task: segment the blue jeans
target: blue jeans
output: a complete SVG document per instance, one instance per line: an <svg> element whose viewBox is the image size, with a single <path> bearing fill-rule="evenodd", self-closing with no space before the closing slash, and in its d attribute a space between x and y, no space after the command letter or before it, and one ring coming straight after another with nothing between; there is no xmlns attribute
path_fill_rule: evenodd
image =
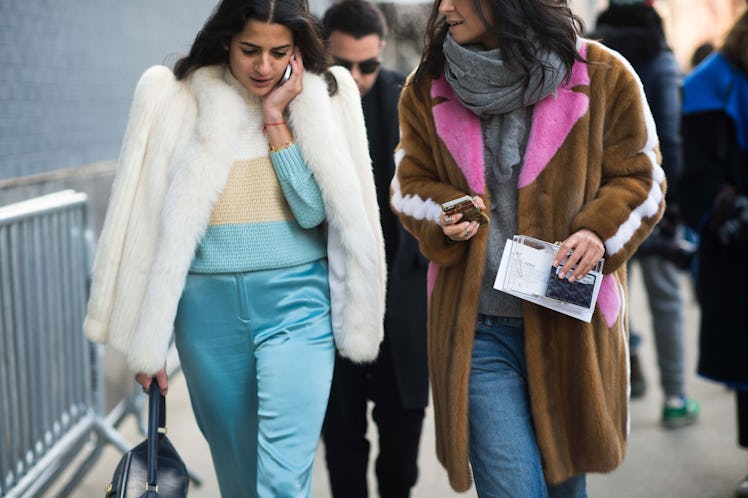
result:
<svg viewBox="0 0 748 498"><path fill-rule="evenodd" d="M525 498L586 498L586 480L584 475L576 476L557 486L548 485L544 478L540 455L534 431L528 391L523 326L522 319L478 315L469 386L470 461L479 498Z"/></svg>

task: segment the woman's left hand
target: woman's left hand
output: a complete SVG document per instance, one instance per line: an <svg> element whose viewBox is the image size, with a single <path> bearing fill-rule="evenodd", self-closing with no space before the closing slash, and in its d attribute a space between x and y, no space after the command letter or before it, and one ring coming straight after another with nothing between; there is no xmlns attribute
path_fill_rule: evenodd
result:
<svg viewBox="0 0 748 498"><path fill-rule="evenodd" d="M303 61L299 50L295 47L294 54L288 61L292 68L291 76L286 82L270 91L263 99L263 114L266 123L271 122L278 122L282 121L284 112L289 103L303 90L302 79L304 71Z"/></svg>
<svg viewBox="0 0 748 498"><path fill-rule="evenodd" d="M568 253L569 256L558 275L562 279L569 273L568 282L573 282L585 276L588 272L594 268L603 256L605 251L604 245L602 241L595 233L588 229L581 229L573 234L564 241L560 247L553 261L553 266L557 266L561 264Z"/></svg>

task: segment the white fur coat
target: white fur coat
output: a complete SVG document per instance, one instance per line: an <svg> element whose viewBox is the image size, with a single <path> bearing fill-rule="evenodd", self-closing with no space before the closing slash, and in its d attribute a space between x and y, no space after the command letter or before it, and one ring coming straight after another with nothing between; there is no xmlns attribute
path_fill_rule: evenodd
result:
<svg viewBox="0 0 748 498"><path fill-rule="evenodd" d="M243 100L223 79L224 66L202 67L184 81L177 81L169 68L155 65L143 74L137 86L120 157L120 161L94 263L93 277L84 330L90 340L108 344L127 355L130 368L135 372L154 373L164 366L176 311L194 251L208 225L212 208L222 191L232 165L232 151L248 118ZM307 72L303 79L304 90L289 104L289 125L296 141L322 192L327 218L329 273L334 337L339 353L357 362L374 360L382 337L385 283L384 249L362 111L358 89L347 71L336 67L331 69L338 82L338 92L330 98L324 78Z"/></svg>

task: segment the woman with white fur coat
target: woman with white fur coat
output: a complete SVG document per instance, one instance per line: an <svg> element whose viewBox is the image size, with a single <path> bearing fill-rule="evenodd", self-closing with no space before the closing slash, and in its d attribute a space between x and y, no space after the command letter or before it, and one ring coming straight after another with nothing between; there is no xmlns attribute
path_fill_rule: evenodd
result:
<svg viewBox="0 0 748 498"><path fill-rule="evenodd" d="M197 423L209 443L222 496L309 496L315 450L328 398L335 348L356 362L375 359L382 336L385 274L382 238L359 93L347 70L330 66L310 15L301 2L282 0L223 0L198 34L189 55L177 62L174 71L159 65L146 70L137 85L112 194L96 256L85 330L87 337L125 353L138 381L146 390L154 377L166 393L165 359L173 330Z"/></svg>

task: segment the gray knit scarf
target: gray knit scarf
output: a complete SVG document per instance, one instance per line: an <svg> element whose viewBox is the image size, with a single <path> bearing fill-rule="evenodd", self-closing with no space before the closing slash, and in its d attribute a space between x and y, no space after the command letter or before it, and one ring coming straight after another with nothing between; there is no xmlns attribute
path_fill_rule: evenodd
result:
<svg viewBox="0 0 748 498"><path fill-rule="evenodd" d="M445 76L461 103L483 120L483 130L487 155L494 160L497 167L495 171L497 181L505 183L511 176L512 168L520 163L521 155L520 147L526 134L527 116L530 107L552 93L564 78L566 72L561 59L555 52L539 49L536 54L542 63L533 65L529 74L529 84L525 85L528 77L524 72L513 69L503 62L501 49L482 50L476 45L461 46L447 33L443 46L445 61Z"/></svg>

